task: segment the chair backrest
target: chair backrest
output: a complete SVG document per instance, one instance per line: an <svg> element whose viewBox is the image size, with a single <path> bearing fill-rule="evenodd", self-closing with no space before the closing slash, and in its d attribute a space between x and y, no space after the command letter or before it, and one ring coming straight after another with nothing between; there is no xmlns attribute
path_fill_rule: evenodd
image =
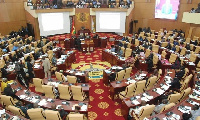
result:
<svg viewBox="0 0 200 120"><path fill-rule="evenodd" d="M160 112L161 113L167 110L168 110L174 106L175 106L175 103L170 103L164 106L163 107Z"/></svg>
<svg viewBox="0 0 200 120"><path fill-rule="evenodd" d="M168 96L168 101L171 103L176 103L180 100L181 96L181 94L179 93L175 93L177 94L172 94Z"/></svg>
<svg viewBox="0 0 200 120"><path fill-rule="evenodd" d="M190 61L195 62L197 57L197 55L193 53L190 55Z"/></svg>
<svg viewBox="0 0 200 120"><path fill-rule="evenodd" d="M158 53L159 49L159 45L153 45L152 43L152 51L156 53Z"/></svg>
<svg viewBox="0 0 200 120"><path fill-rule="evenodd" d="M182 78L184 78L188 75L189 71L189 69L187 68L185 68L185 73Z"/></svg>
<svg viewBox="0 0 200 120"><path fill-rule="evenodd" d="M161 56L164 60L166 58L166 54L167 54L164 49L161 54Z"/></svg>
<svg viewBox="0 0 200 120"><path fill-rule="evenodd" d="M146 59L149 55L150 55L151 51L150 49L146 49L145 54Z"/></svg>
<svg viewBox="0 0 200 120"><path fill-rule="evenodd" d="M146 116L148 118L151 114L155 108L155 105L151 105L143 107L138 116L139 120L143 120Z"/></svg>
<svg viewBox="0 0 200 120"><path fill-rule="evenodd" d="M118 81L124 80L123 79L125 74L125 70L122 70L118 72L115 80Z"/></svg>
<svg viewBox="0 0 200 120"><path fill-rule="evenodd" d="M18 108L12 105L9 105L8 108L8 110L12 112L14 114L18 116L22 116L25 117L25 115L20 108Z"/></svg>
<svg viewBox="0 0 200 120"><path fill-rule="evenodd" d="M199 54L200 48L200 46L196 46L195 53L198 54Z"/></svg>
<svg viewBox="0 0 200 120"><path fill-rule="evenodd" d="M153 64L156 65L158 64L159 59L157 55L155 53L153 56Z"/></svg>
<svg viewBox="0 0 200 120"><path fill-rule="evenodd" d="M179 53L180 49L180 46L176 45L175 48L176 48L176 52Z"/></svg>
<svg viewBox="0 0 200 120"><path fill-rule="evenodd" d="M42 86L45 96L50 98L55 99L56 98L53 88L53 86L46 85L42 85Z"/></svg>
<svg viewBox="0 0 200 120"><path fill-rule="evenodd" d="M62 76L63 74L59 72L55 72L56 77L59 81L63 81L63 77Z"/></svg>
<svg viewBox="0 0 200 120"><path fill-rule="evenodd" d="M190 93L191 92L191 88L190 87L181 92L181 99L179 100L182 100L186 98Z"/></svg>
<svg viewBox="0 0 200 120"><path fill-rule="evenodd" d="M45 112L46 120L62 120L60 116L60 113L57 111L49 110L45 110Z"/></svg>
<svg viewBox="0 0 200 120"><path fill-rule="evenodd" d="M177 57L177 55L175 54L171 54L169 60L170 63L174 63L176 61Z"/></svg>
<svg viewBox="0 0 200 120"><path fill-rule="evenodd" d="M32 109L28 109L27 111L28 115L29 116L31 120L46 120L44 115L43 110L42 108L36 108Z"/></svg>
<svg viewBox="0 0 200 120"><path fill-rule="evenodd" d="M187 50L185 47L183 47L180 53L180 55L185 55Z"/></svg>
<svg viewBox="0 0 200 120"><path fill-rule="evenodd" d="M186 42L185 40L186 43L190 43L191 38L186 38Z"/></svg>
<svg viewBox="0 0 200 120"><path fill-rule="evenodd" d="M125 57L126 58L130 57L132 53L132 49L128 48L126 48Z"/></svg>
<svg viewBox="0 0 200 120"><path fill-rule="evenodd" d="M129 78L132 71L132 67L128 67L130 68L126 68L124 78L125 79Z"/></svg>
<svg viewBox="0 0 200 120"><path fill-rule="evenodd" d="M139 46L140 44L138 39L135 39L135 46Z"/></svg>
<svg viewBox="0 0 200 120"><path fill-rule="evenodd" d="M1 100L6 107L6 108L10 105L15 105L14 99L10 96L2 95L1 96Z"/></svg>
<svg viewBox="0 0 200 120"><path fill-rule="evenodd" d="M33 78L33 83L35 87L35 91L37 92L44 93L42 86L43 84L43 80L39 78Z"/></svg>
<svg viewBox="0 0 200 120"><path fill-rule="evenodd" d="M59 95L60 99L70 100L71 98L71 93L68 85L59 84L58 87L59 92L60 96Z"/></svg>
<svg viewBox="0 0 200 120"><path fill-rule="evenodd" d="M150 77L147 82L146 86L146 90L148 90L152 88L155 84L157 80L157 76L152 76L154 77Z"/></svg>
<svg viewBox="0 0 200 120"><path fill-rule="evenodd" d="M85 98L84 97L84 93L81 86L76 86L72 85L71 88L72 93L74 101L75 100L83 101Z"/></svg>
<svg viewBox="0 0 200 120"><path fill-rule="evenodd" d="M134 95L140 94L140 93L144 92L144 91L146 80L144 80L136 82L136 86Z"/></svg>
<svg viewBox="0 0 200 120"><path fill-rule="evenodd" d="M77 83L77 78L78 77L74 76L67 75L67 79L68 83Z"/></svg>
<svg viewBox="0 0 200 120"><path fill-rule="evenodd" d="M84 120L84 115L82 114L68 114L67 118L68 116L68 120Z"/></svg>
<svg viewBox="0 0 200 120"><path fill-rule="evenodd" d="M129 85L128 85L125 90L126 94L126 95L124 96L129 97L133 96L135 89L136 85L137 84L133 83Z"/></svg>
<svg viewBox="0 0 200 120"><path fill-rule="evenodd" d="M162 42L161 47L166 47L168 44L168 42Z"/></svg>

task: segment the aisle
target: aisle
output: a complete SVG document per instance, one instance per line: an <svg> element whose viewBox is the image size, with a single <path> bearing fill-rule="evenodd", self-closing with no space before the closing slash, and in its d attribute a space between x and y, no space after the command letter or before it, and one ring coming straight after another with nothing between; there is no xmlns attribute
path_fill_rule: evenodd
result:
<svg viewBox="0 0 200 120"><path fill-rule="evenodd" d="M89 95L90 102L88 112L88 119L91 120L124 120L124 119L121 114L121 105L116 102L112 101L110 95L109 88L111 88L104 85L102 80L100 79L94 79L89 81L91 88L90 86Z"/></svg>

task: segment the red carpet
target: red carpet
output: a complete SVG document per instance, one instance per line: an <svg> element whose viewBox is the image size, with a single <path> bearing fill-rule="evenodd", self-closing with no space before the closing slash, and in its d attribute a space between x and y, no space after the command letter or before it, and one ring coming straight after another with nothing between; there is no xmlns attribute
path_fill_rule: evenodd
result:
<svg viewBox="0 0 200 120"><path fill-rule="evenodd" d="M102 81L103 80L97 79L95 80L90 80L90 82L89 82L91 87L90 88L89 95L90 101L89 108L88 119L91 120L124 120L124 119L121 114L121 105L119 103L112 101L110 97L110 93L109 91L110 87L105 86Z"/></svg>

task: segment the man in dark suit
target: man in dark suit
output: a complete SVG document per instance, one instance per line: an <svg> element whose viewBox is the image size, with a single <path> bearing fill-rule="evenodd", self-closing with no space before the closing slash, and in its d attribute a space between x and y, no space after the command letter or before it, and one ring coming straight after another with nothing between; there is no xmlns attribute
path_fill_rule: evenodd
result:
<svg viewBox="0 0 200 120"><path fill-rule="evenodd" d="M20 100L20 98L14 94L18 91L13 90L15 91L12 90L14 89L12 89L10 84L8 84L7 87L4 88L4 94L8 96L10 96L17 99L18 100Z"/></svg>
<svg viewBox="0 0 200 120"><path fill-rule="evenodd" d="M3 78L7 78L7 75L10 74L6 71L7 65L5 65L2 69L1 67L2 77Z"/></svg>
<svg viewBox="0 0 200 120"><path fill-rule="evenodd" d="M182 66L180 69L180 71L176 72L176 76L178 79L182 79L183 75L184 77L185 72L185 68Z"/></svg>

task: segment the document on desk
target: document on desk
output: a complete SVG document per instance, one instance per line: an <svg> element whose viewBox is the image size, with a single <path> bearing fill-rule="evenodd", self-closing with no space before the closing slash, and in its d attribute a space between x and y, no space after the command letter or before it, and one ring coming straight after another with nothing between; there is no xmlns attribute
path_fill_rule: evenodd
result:
<svg viewBox="0 0 200 120"><path fill-rule="evenodd" d="M185 107L178 107L178 110L183 113L188 113L189 114L191 110L191 107L187 106L183 106Z"/></svg>
<svg viewBox="0 0 200 120"><path fill-rule="evenodd" d="M169 85L163 85L161 88L165 90L165 91L169 89L168 88L171 86Z"/></svg>
<svg viewBox="0 0 200 120"><path fill-rule="evenodd" d="M150 101L150 100L145 97L142 97L141 100L143 100L147 102Z"/></svg>
<svg viewBox="0 0 200 120"><path fill-rule="evenodd" d="M42 99L38 104L38 105L43 106L41 105L46 105L47 103L46 99Z"/></svg>
<svg viewBox="0 0 200 120"><path fill-rule="evenodd" d="M87 109L87 105L83 105L81 108L81 110L86 111Z"/></svg>
<svg viewBox="0 0 200 120"><path fill-rule="evenodd" d="M39 69L40 65L36 64L35 63L34 68Z"/></svg>
<svg viewBox="0 0 200 120"><path fill-rule="evenodd" d="M131 100L132 104L136 105L140 104L137 100L133 100L132 102Z"/></svg>
<svg viewBox="0 0 200 120"><path fill-rule="evenodd" d="M20 95L19 98L21 99L25 99L26 97L26 95Z"/></svg>
<svg viewBox="0 0 200 120"><path fill-rule="evenodd" d="M165 92L165 91L159 88L156 88L156 92L161 95Z"/></svg>
<svg viewBox="0 0 200 120"><path fill-rule="evenodd" d="M145 77L146 75L147 74L143 73L139 75L142 77Z"/></svg>
<svg viewBox="0 0 200 120"><path fill-rule="evenodd" d="M189 62L189 66L190 65L196 66L195 65L193 62Z"/></svg>
<svg viewBox="0 0 200 120"><path fill-rule="evenodd" d="M133 80L128 80L130 81L124 83L128 84L135 83L137 81Z"/></svg>
<svg viewBox="0 0 200 120"><path fill-rule="evenodd" d="M1 110L0 111L0 115L5 114L5 109Z"/></svg>
<svg viewBox="0 0 200 120"><path fill-rule="evenodd" d="M80 76L84 74L85 73L78 72L74 74L76 75L80 75Z"/></svg>

